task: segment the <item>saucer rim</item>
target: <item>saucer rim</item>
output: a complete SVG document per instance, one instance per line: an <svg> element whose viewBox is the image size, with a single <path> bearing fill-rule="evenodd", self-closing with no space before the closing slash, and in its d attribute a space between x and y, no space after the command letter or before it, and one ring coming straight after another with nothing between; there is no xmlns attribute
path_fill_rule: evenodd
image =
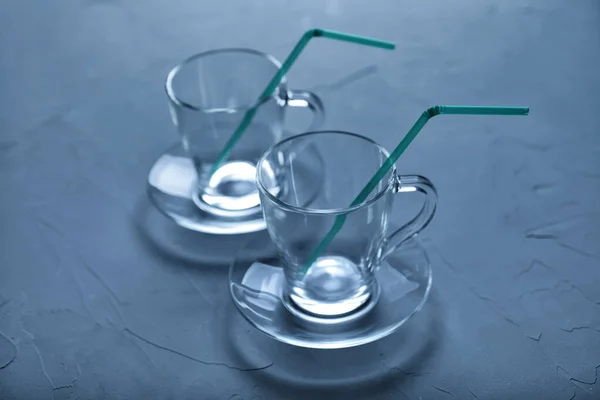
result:
<svg viewBox="0 0 600 400"><path fill-rule="evenodd" d="M433 271L428 253L419 237L415 236L405 240L405 243L410 242L414 242L421 252L426 262L426 266L428 273L427 286L422 298L413 310L403 318L389 328L359 341L345 342L309 343L305 341L298 341L290 340L277 336L262 328L245 314L242 310L242 305L236 299L233 292L232 275L238 258L237 254L231 262L228 269L227 280L229 295L239 314L252 326L263 334L279 342L301 348L325 350L332 350L356 347L378 341L390 335L395 332L403 326L414 316L422 310L430 296L433 284ZM386 258L386 262L396 254L402 251L402 244ZM277 295L278 300L283 303L280 305L285 308L281 295ZM237 252L239 253L253 241L250 241Z"/></svg>

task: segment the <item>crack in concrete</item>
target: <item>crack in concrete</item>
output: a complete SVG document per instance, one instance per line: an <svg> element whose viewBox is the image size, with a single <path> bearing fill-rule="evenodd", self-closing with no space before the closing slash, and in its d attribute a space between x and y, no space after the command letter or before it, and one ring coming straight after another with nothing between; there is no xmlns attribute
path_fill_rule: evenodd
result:
<svg viewBox="0 0 600 400"><path fill-rule="evenodd" d="M496 301L489 297L480 294L466 283L459 272L457 271L440 250L430 239L429 244L441 258L444 264L448 266L450 270L454 272L467 288L470 291L478 298L484 302L488 303L488 307L495 313L510 324L516 327L527 337L535 341L539 341L541 337L541 332L535 336L528 333L527 330L509 316L502 312L499 308L500 307ZM518 275L521 275L534 266L530 264L530 265L526 270Z"/></svg>
<svg viewBox="0 0 600 400"><path fill-rule="evenodd" d="M595 385L598 381L598 371L600 367L600 365L597 365L594 370L595 370L594 380L591 382L583 381L579 379L571 377L570 380L583 384L593 386L591 385Z"/></svg>
<svg viewBox="0 0 600 400"><path fill-rule="evenodd" d="M456 396L455 396L450 392L441 388L438 387L432 384L431 386L439 391L448 395L452 397L453 398L458 400Z"/></svg>
<svg viewBox="0 0 600 400"><path fill-rule="evenodd" d="M109 294L109 302L111 306L115 311L121 320L123 325L126 326L126 321L120 309L120 300L102 277L84 261L82 257L70 244L70 243L61 230L57 228L54 224L39 216L35 219L41 224L49 229L62 240L67 247L78 260ZM72 267L67 262L67 268L74 280L84 309L96 323L99 323L94 314L88 307L84 293L83 286ZM56 252L59 262L63 264L60 255ZM110 321L109 317L106 318Z"/></svg>
<svg viewBox="0 0 600 400"><path fill-rule="evenodd" d="M184 275L189 282L190 284L202 298L204 300L209 304L212 305L213 303L200 289L199 287L189 274L189 272L185 271L184 270Z"/></svg>
<svg viewBox="0 0 600 400"><path fill-rule="evenodd" d="M556 235L552 234L548 234L531 232L526 234L525 237L530 239L547 240L555 240L559 238Z"/></svg>
<svg viewBox="0 0 600 400"><path fill-rule="evenodd" d="M524 162L520 164L517 168L514 169L512 173L513 175L513 177L518 177L524 171L527 166L527 164L524 160Z"/></svg>
<svg viewBox="0 0 600 400"><path fill-rule="evenodd" d="M58 276L62 270L63 260L60 254L48 239L46 235L41 232L38 232L41 237L41 240L48 250L54 257L58 266L59 270L56 272ZM38 216L35 216L35 220L41 225L49 229L53 232L61 237L63 237L61 232L55 227L51 224L46 221L42 218Z"/></svg>
<svg viewBox="0 0 600 400"><path fill-rule="evenodd" d="M0 303L0 309L4 307L5 306L10 303L11 299L7 299L9 298L6 299Z"/></svg>
<svg viewBox="0 0 600 400"><path fill-rule="evenodd" d="M430 245L433 247L436 252L440 257L444 263L445 264L447 265L449 269L455 273L455 274L460 275L458 271L451 262L447 259L443 253L433 242L434 241L429 240Z"/></svg>
<svg viewBox="0 0 600 400"><path fill-rule="evenodd" d="M16 358L16 356L13 356L8 362L3 365L0 365L0 370L7 368L10 364L12 364Z"/></svg>
<svg viewBox="0 0 600 400"><path fill-rule="evenodd" d="M52 389L53 391L58 390L72 388L74 387L76 380L77 379L73 379L72 383L70 384L65 385L57 386Z"/></svg>
<svg viewBox="0 0 600 400"><path fill-rule="evenodd" d="M479 400L479 397L473 392L469 386L465 383L465 386L468 392L477 400Z"/></svg>
<svg viewBox="0 0 600 400"><path fill-rule="evenodd" d="M549 270L553 273L555 274L554 270L551 267L540 260L536 258L535 258L530 262L529 266L517 274L514 278L516 280L524 275L528 272L532 270L534 267L538 265L543 267Z"/></svg>
<svg viewBox="0 0 600 400"><path fill-rule="evenodd" d="M116 294L104 279L89 265L85 262L81 256L78 257L84 267L99 283L105 290L109 296L109 302L121 320L124 327L128 326L127 325L126 320L121 310L122 303Z"/></svg>
<svg viewBox="0 0 600 400"><path fill-rule="evenodd" d="M80 300L82 303L83 307L92 319L94 322L99 323L98 322L95 316L89 308L88 308L83 288L81 283L79 279L76 275L72 268L69 266L67 267L76 284L76 285Z"/></svg>
<svg viewBox="0 0 600 400"><path fill-rule="evenodd" d="M41 369L43 374L47 380L51 387L51 388L53 392L56 388L56 387L53 382L46 369L45 364L42 357L40 352L39 349L35 343L35 336L30 332L25 329L26 328L21 327L21 328L24 332L31 340L31 344L35 352L40 363Z"/></svg>
<svg viewBox="0 0 600 400"><path fill-rule="evenodd" d="M47 228L53 231L53 232L61 237L65 237L62 231L53 224L50 222L39 216L36 217L37 222L38 222Z"/></svg>
<svg viewBox="0 0 600 400"><path fill-rule="evenodd" d="M137 348L143 353L147 360L149 364L153 366L154 368L155 369L159 369L150 357L147 351L134 340L128 338L129 341ZM126 335L123 336L127 337Z"/></svg>
<svg viewBox="0 0 600 400"><path fill-rule="evenodd" d="M109 302L111 306L117 314L121 321L123 326L127 326L126 320L121 310L122 302L110 286L83 258L71 245L60 229L50 222L38 216L37 221L52 231L58 236L59 236L68 248L84 267L92 276L102 286L109 296ZM72 276L76 283L84 309L85 309L95 322L98 323L94 315L88 307L86 302L82 285L72 268L71 268L69 264L68 268ZM62 264L62 261L57 253L57 255Z"/></svg>
<svg viewBox="0 0 600 400"><path fill-rule="evenodd" d="M111 298L112 298L120 305L122 304L121 300L118 298L116 294L103 278L90 266L83 260L81 260L83 265L96 279L103 287L109 294Z"/></svg>
<svg viewBox="0 0 600 400"><path fill-rule="evenodd" d="M408 400L415 400L412 396L408 395L403 389L399 388L400 393L405 396ZM419 400L422 400L421 396L420 398L419 396Z"/></svg>
<svg viewBox="0 0 600 400"><path fill-rule="evenodd" d="M577 286L570 281L565 279L566 280L562 280L563 283L566 283L570 285L572 289L574 289L579 292L582 296L584 298L588 301L595 305L600 305L600 301L596 301L586 295L586 293L584 292Z"/></svg>
<svg viewBox="0 0 600 400"><path fill-rule="evenodd" d="M597 255L565 243L560 236L553 233L549 233L539 232L541 231L554 228L560 225L584 218L588 219L598 214L593 212L591 213L585 213L568 217L557 221L549 222L539 226L529 229L525 233L525 238L537 240L548 240L556 242L561 247L587 258L597 259Z"/></svg>
<svg viewBox="0 0 600 400"><path fill-rule="evenodd" d="M590 382L584 381L577 378L572 377L564 368L559 365L556 365L556 371L558 375L559 370L561 371L568 377L569 381L591 386L595 385L598 381L598 372L600 368L600 364L598 364L594 369L594 380Z"/></svg>
<svg viewBox="0 0 600 400"><path fill-rule="evenodd" d="M565 328L559 327L559 329L565 332L571 333L572 332L580 330L592 330L598 332L600 332L600 329L588 326L578 326L570 328Z"/></svg>
<svg viewBox="0 0 600 400"><path fill-rule="evenodd" d="M252 372L257 371L264 370L272 366L274 363L272 362L266 366L254 368L244 368L232 366L225 363L219 362L211 362L202 360L181 352L162 345L156 343L134 332L130 328L125 328L123 331L131 335L145 343L151 346L170 353L201 364L208 366L221 366L230 369L245 372Z"/></svg>
<svg viewBox="0 0 600 400"><path fill-rule="evenodd" d="M521 329L521 326L511 318L498 310L497 309L496 307L498 306L496 302L492 299L488 297L481 295L474 290L473 288L469 287L467 288L477 297L481 300L488 303L494 305L489 307L490 308L498 315L502 318L507 322L520 329Z"/></svg>
<svg viewBox="0 0 600 400"><path fill-rule="evenodd" d="M4 365L0 365L0 370L7 368L10 364L16 360L18 353L18 347L7 337L2 333L0 331L0 336L1 336L14 348L15 354L7 361L5 361Z"/></svg>
<svg viewBox="0 0 600 400"><path fill-rule="evenodd" d="M559 172L570 175L574 175L581 176L592 179L597 180L595 179L600 179L600 173L593 172L585 169L581 169L577 168L573 169L565 168L565 167L555 163L552 168Z"/></svg>
<svg viewBox="0 0 600 400"><path fill-rule="evenodd" d="M525 234L534 233L537 231L546 229L550 228L579 219L583 218L587 218L599 214L598 212L588 212L574 215L557 220L545 223L541 225L536 226L527 230Z"/></svg>
<svg viewBox="0 0 600 400"><path fill-rule="evenodd" d="M556 290L562 285L566 284L570 284L570 281L564 280L558 280L552 287L548 288L538 288L534 289L521 293L518 297L518 299L522 299L524 296L528 295L532 295L537 293L552 292Z"/></svg>
<svg viewBox="0 0 600 400"><path fill-rule="evenodd" d="M423 374L415 372L405 371L398 367L390 367L390 371L397 371L401 373L406 376L413 377L419 377L423 375Z"/></svg>
<svg viewBox="0 0 600 400"><path fill-rule="evenodd" d="M556 284L550 288L540 288L534 289L530 291L522 293L518 296L519 299L528 294L534 294L536 293L550 291L558 289L559 286L564 285L568 285L570 289L576 290L578 292L588 301L595 305L600 305L600 302L588 297L586 293L572 282L568 279L561 279L556 282ZM533 259L529 266L515 276L515 280L524 275L528 272L532 270L535 266L539 266L543 267L552 273L554 277L558 278L556 271L550 266L542 261L538 259Z"/></svg>
<svg viewBox="0 0 600 400"><path fill-rule="evenodd" d="M581 249L576 248L561 241L560 242L560 238L557 238L558 244L562 247L578 254L587 258L597 259L595 258L597 258L595 254L589 253Z"/></svg>
<svg viewBox="0 0 600 400"><path fill-rule="evenodd" d="M531 186L531 189L536 192L542 191L554 188L555 186L554 184L548 183L536 183Z"/></svg>

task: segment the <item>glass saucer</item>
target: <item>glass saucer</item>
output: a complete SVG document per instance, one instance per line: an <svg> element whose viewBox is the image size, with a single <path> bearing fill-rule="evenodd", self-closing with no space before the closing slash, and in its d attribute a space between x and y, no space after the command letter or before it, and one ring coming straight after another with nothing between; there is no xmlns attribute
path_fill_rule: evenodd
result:
<svg viewBox="0 0 600 400"><path fill-rule="evenodd" d="M225 216L209 212L209 207L200 207L198 197L195 191L196 173L193 165L180 142L167 150L155 161L149 172L147 180L147 193L153 205L166 216L173 220L177 225L190 230L204 233L220 235L246 234L264 230L266 226L260 207L256 207L255 212L233 216ZM320 169L316 167L301 173L302 181L296 181L295 185L304 185L307 192L311 194L307 202L312 201L319 191L322 178L316 172ZM258 205L258 192L255 199ZM252 176L252 184L254 184L254 176ZM320 160L319 155L314 155Z"/></svg>
<svg viewBox="0 0 600 400"><path fill-rule="evenodd" d="M273 244L260 237L252 241L242 250L230 266L228 281L231 296L239 312L255 327L267 335L279 341L300 347L326 349L334 349L351 347L373 342L394 332L412 316L421 309L428 298L432 282L432 274L429 259L425 250L417 239L409 239L394 253L388 257L375 274L379 287L378 296L367 310L360 310L361 315L346 318L332 319L296 315L300 311L291 312L286 305L287 301L283 297L285 279L283 272L283 263ZM247 251L255 251L260 246L262 257L255 261L249 261L242 256Z"/></svg>

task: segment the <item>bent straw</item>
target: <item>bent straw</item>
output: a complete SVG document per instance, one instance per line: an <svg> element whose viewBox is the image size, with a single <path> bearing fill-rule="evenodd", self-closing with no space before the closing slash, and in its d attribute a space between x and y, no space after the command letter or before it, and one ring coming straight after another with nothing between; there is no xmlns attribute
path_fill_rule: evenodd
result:
<svg viewBox="0 0 600 400"><path fill-rule="evenodd" d="M256 105L249 109L245 114L240 124L234 132L217 158L210 173L211 177L216 172L229 156L235 145L249 125L256 114L260 100L271 95L278 85L283 77L289 70L308 43L314 37L321 37L384 49L393 50L396 44L390 42L351 34L323 29L312 29L305 32L290 53L283 63L281 67L268 84L259 97Z"/></svg>
<svg viewBox="0 0 600 400"><path fill-rule="evenodd" d="M460 106L438 105L425 110L412 127L386 160L361 191L350 205L352 207L361 203L365 200L376 186L393 166L412 141L430 119L438 115L443 114L474 115L526 115L530 112L528 107L504 107L482 106ZM305 274L311 266L332 241L335 236L342 228L347 214L341 214L337 216L331 229L317 246L306 263L303 274Z"/></svg>

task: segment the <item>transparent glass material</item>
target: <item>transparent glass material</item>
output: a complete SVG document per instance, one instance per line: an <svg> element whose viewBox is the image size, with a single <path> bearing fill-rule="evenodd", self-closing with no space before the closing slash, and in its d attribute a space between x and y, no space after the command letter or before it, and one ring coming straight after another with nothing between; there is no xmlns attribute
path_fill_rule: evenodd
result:
<svg viewBox="0 0 600 400"><path fill-rule="evenodd" d="M262 331L284 342L308 347L331 348L352 346L375 340L392 332L421 307L427 296L431 281L431 275L426 254L414 237L428 224L434 214L437 197L433 186L426 178L418 176L398 176L394 167L362 203L349 207L356 196L388 157L388 153L370 139L350 133L326 131L303 134L280 142L265 153L257 165L257 178L262 207L272 247L265 246L265 256L250 263L238 257L230 269L230 288L234 301L244 316ZM423 193L424 205L412 220L398 229L391 229L391 211L398 193ZM317 168L321 175L321 190L315 195L302 189L296 182L303 182L306 171ZM315 258L314 252L339 218L344 218L343 226L310 266L306 264Z"/></svg>
<svg viewBox="0 0 600 400"><path fill-rule="evenodd" d="M435 209L435 189L424 177L406 177L411 183L411 188L417 187L426 193L425 205L416 220L391 236L387 235L394 196L402 187L402 178L397 177L394 168L383 178L363 203L347 208L388 156L385 150L370 140L360 136L342 132L318 132L303 135L283 141L269 150L259 162L257 176L267 229L286 264L285 273L290 310L323 317L339 317L353 312L364 306L377 291L373 273L382 260L382 256L389 253L406 237L406 233L415 234L429 222ZM321 154L323 160L322 179L322 192L306 207L305 193L296 189L295 182L302 179L300 172L316 164L315 154ZM342 214L345 222L333 240L311 266L307 264L313 252L334 224L336 218ZM303 151L315 147L315 152Z"/></svg>
<svg viewBox="0 0 600 400"><path fill-rule="evenodd" d="M174 68L169 74L166 83L166 90L169 100L172 119L181 137L183 149L191 162L194 178L191 199L197 208L208 215L194 215L188 210L186 215L175 215L173 219L187 221L186 226L210 233L240 233L255 230L262 225L256 221L261 219L259 198L255 182L256 162L267 149L283 137L285 111L288 106L308 108L314 112L313 128L321 123L323 115L321 101L312 93L300 90L288 90L285 77L271 96L259 98L264 88L280 68L279 62L268 55L249 49L219 49L195 55ZM225 162L215 167L215 162L249 109L258 109L251 122ZM170 150L169 159L158 161L172 164L171 159L181 156ZM177 210L185 209L178 205ZM244 224L253 226L244 228Z"/></svg>

